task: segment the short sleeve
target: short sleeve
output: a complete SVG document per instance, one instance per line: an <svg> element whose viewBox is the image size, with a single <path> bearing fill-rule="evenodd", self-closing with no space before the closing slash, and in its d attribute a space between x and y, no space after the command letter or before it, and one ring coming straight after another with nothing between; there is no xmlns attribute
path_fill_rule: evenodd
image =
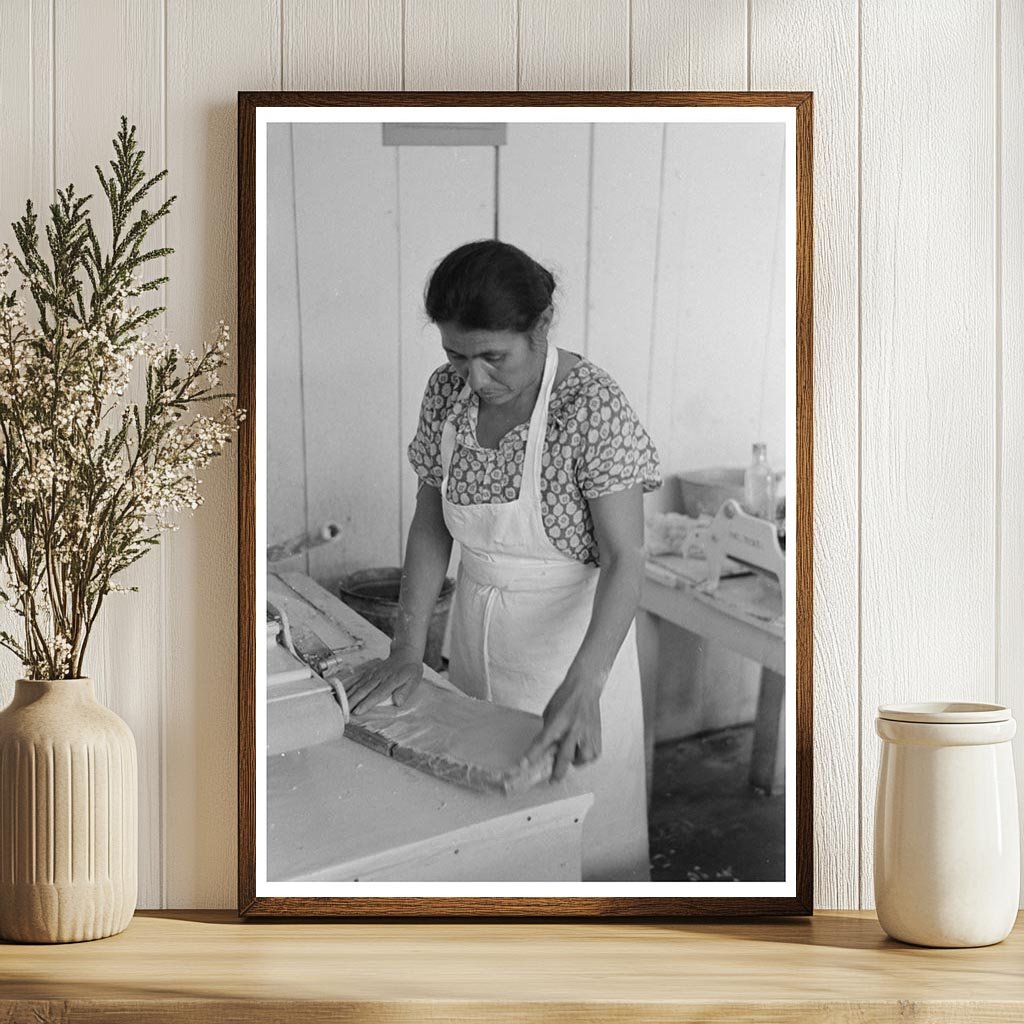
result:
<svg viewBox="0 0 1024 1024"><path fill-rule="evenodd" d="M590 500L640 484L644 492L656 490L662 483L659 457L653 442L620 388L606 373L600 373L589 381L576 408L574 419L578 434L577 481L584 498Z"/></svg>
<svg viewBox="0 0 1024 1024"><path fill-rule="evenodd" d="M442 472L440 446L442 428L458 394L459 379L450 366L445 364L434 371L429 378L422 401L416 432L407 449L407 456L412 467L421 480L440 489L442 485Z"/></svg>

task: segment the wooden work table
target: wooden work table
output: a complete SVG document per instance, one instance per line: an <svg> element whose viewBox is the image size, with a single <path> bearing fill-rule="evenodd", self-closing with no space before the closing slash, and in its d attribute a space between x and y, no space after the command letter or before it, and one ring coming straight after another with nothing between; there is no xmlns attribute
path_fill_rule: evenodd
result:
<svg viewBox="0 0 1024 1024"><path fill-rule="evenodd" d="M573 773L557 784L544 783L512 793L479 791L413 768L381 752L356 743L350 736L354 720L341 735L342 713L326 682L293 657L289 664L305 669L305 678L295 682L268 682L268 735L291 740L268 752L266 780L267 836L267 881L281 883L372 881L580 881L582 822L593 801L586 775ZM286 611L296 636L314 635L336 654L340 669L348 670L373 657L387 657L391 640L307 576L293 572L282 577L268 573L268 592L278 608ZM483 725L474 707L486 708L490 716L501 709L463 699L474 708L468 719L459 707L447 706L452 725L435 730L442 746L468 757L471 750L486 762L512 742L516 758L543 724L540 717L509 711L500 737L487 730L482 741L473 741L472 730ZM424 666L426 681L440 690L456 688ZM278 665L288 666L286 650L275 643L270 647ZM350 639L359 646L334 648Z"/></svg>
<svg viewBox="0 0 1024 1024"><path fill-rule="evenodd" d="M759 922L515 923L239 922L231 911L140 912L126 932L106 940L65 946L0 945L0 1022L186 1021L195 1022L289 1021L386 1022L465 1021L534 1022L649 1021L872 1022L917 1020L932 1022L1007 1022L1024 1020L1024 920L1005 943L980 949L928 950L887 940L870 912L821 912L813 918L763 919Z"/></svg>
<svg viewBox="0 0 1024 1024"><path fill-rule="evenodd" d="M762 575L746 574L722 579L715 593L705 593L699 584L706 577L707 561L669 556L650 556L647 561L643 591L637 618L637 630L646 654L641 660L641 676L643 684L649 791L651 786L656 728L658 690L664 685L659 678L667 675L670 687L679 671L670 658L661 657L661 633L655 623L671 624L719 644L762 665L749 778L752 785L765 792L779 792L784 788L786 768L784 722L786 655L784 604L777 581L767 582Z"/></svg>

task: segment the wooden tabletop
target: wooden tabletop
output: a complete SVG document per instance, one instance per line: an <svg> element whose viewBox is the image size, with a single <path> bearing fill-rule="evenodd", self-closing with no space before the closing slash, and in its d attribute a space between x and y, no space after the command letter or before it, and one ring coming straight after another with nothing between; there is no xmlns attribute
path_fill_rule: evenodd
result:
<svg viewBox="0 0 1024 1024"><path fill-rule="evenodd" d="M785 626L780 616L782 611L781 595L778 586L754 575L723 579L716 594L706 594L680 576L669 574L651 575L651 570L661 568L670 559L666 556L659 559L649 557L639 605L642 610L680 626L695 634L718 641L728 648L766 666L782 675L786 672ZM772 595L772 600L766 603L766 595ZM763 616L770 614L776 616L770 620Z"/></svg>
<svg viewBox="0 0 1024 1024"><path fill-rule="evenodd" d="M250 1020L370 1022L494 1021L504 1022L677 1021L835 1022L928 1021L1010 1022L1024 1020L1024 917L1006 942L981 949L932 950L902 945L886 938L869 912L821 912L813 917L738 922L578 923L496 923L239 921L231 911L140 912L125 933L102 941L62 946L0 945L0 1019L4 1024L109 1021L241 1022Z"/></svg>
<svg viewBox="0 0 1024 1024"><path fill-rule="evenodd" d="M271 881L324 882L394 878L463 881L479 878L481 855L490 880L579 880L579 834L570 843L556 823L584 816L593 801L586 773L570 773L564 781L511 794L473 789L417 769L354 741L355 725L367 723L366 715L349 722L343 737L276 754L267 758L267 879ZM446 753L479 765L515 764L543 723L541 717L466 698L446 679L424 665L425 682L419 697L430 698L429 688L459 692L461 706L444 706L445 721L436 727L436 741ZM268 594L289 619L292 633L312 633L332 649L349 637L357 645L338 654L338 665L344 670L389 653L390 638L310 578L300 572L268 575ZM299 728L317 729L317 719L340 711L327 683L317 677L289 684L267 683L272 696L289 690L310 696L270 701L268 712L290 702L305 721ZM424 699L406 703L419 717ZM323 692L323 704L315 703L318 686ZM462 848L460 857L451 857L452 846ZM484 854L483 843L500 845Z"/></svg>

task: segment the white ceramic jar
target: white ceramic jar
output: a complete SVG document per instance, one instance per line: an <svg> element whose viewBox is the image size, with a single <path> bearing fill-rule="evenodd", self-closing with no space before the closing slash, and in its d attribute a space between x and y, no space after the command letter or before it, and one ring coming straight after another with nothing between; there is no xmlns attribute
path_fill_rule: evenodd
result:
<svg viewBox="0 0 1024 1024"><path fill-rule="evenodd" d="M1019 847L1018 812L1011 744L1017 726L1006 706L976 703L927 703L880 706L875 728L883 742L875 815L874 888L877 915L882 928L893 938L918 945L938 947L968 947L988 945L1005 939L1014 925L1019 899Z"/></svg>

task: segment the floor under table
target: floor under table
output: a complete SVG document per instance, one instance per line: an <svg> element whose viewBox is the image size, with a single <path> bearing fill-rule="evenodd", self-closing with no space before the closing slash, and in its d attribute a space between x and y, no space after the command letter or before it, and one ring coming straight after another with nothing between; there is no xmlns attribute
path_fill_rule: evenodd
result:
<svg viewBox="0 0 1024 1024"><path fill-rule="evenodd" d="M785 793L767 796L754 790L747 781L754 728L752 723L655 745L653 791L649 809L649 838L652 881L785 881ZM438 673L447 678L447 662Z"/></svg>
<svg viewBox="0 0 1024 1024"><path fill-rule="evenodd" d="M661 743L655 747L653 791L649 813L649 828L652 881L777 881L785 879L785 794L766 796L755 791L747 780L753 733L752 725L733 727L701 736Z"/></svg>

